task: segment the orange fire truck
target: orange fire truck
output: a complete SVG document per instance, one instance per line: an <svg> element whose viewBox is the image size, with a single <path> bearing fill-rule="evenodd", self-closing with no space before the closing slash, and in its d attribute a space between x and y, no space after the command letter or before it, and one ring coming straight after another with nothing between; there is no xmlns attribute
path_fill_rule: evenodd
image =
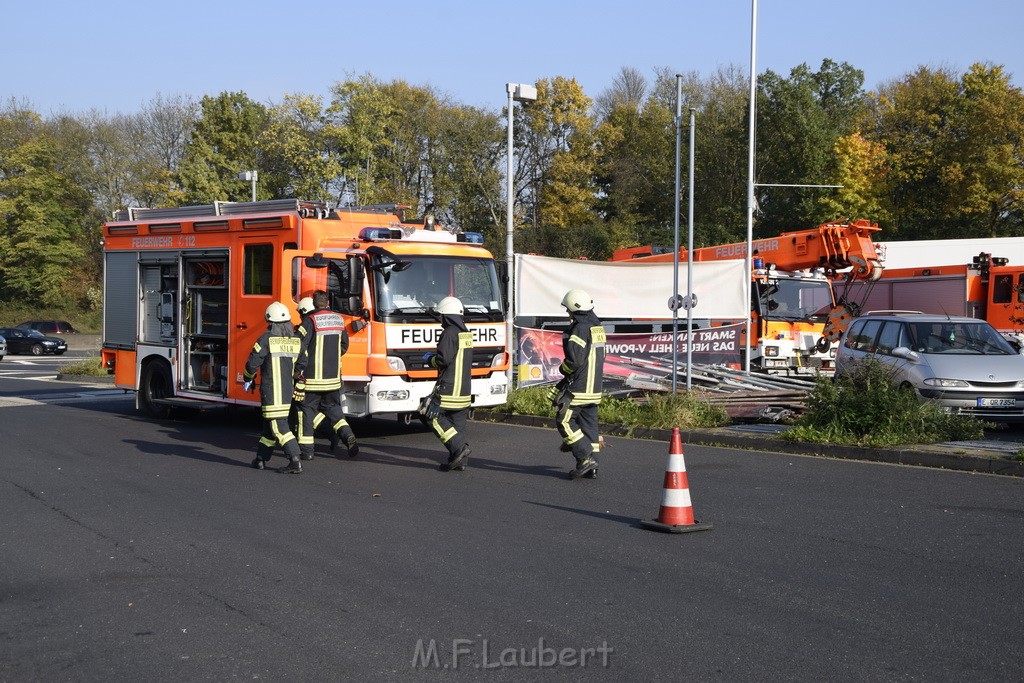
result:
<svg viewBox="0 0 1024 683"><path fill-rule="evenodd" d="M102 361L113 375L117 387L137 391L137 406L155 417L166 417L174 407L209 407L211 403L257 405L259 396L243 391L243 367L255 341L266 328L265 309L274 300L288 305L297 324L296 302L319 288L328 292L332 308L343 315L351 344L343 360L343 401L348 416L392 414L409 419L433 388L438 373L421 360L424 353L435 348L441 328L431 309L443 297L453 295L463 300L466 323L474 335L473 406L496 406L506 401L508 359L502 289L492 256L483 246L480 234L443 229L429 216L421 223L404 222L400 205L332 209L325 203L290 199L157 209L133 208L120 212L104 228L104 291Z"/></svg>
<svg viewBox="0 0 1024 683"><path fill-rule="evenodd" d="M1024 264L1009 264L1007 257L994 257L989 253L983 252L971 258L971 262L952 265L887 269L882 279L864 288L863 303L864 310L912 310L928 313L974 317L987 321L1005 337L1024 347Z"/></svg>
<svg viewBox="0 0 1024 683"><path fill-rule="evenodd" d="M834 371L834 346L856 311L846 290L852 281L874 281L880 277L883 269L871 237L880 227L863 219L845 223L826 223L809 230L790 232L752 242L752 325L757 338L756 345L751 345L751 368L774 374L796 375ZM710 261L745 258L747 246L746 242L695 249L690 255L685 248L679 250L679 261ZM642 246L616 250L611 260L673 261L673 250ZM744 330L742 346L747 347ZM737 321L712 321L717 324ZM834 289L842 285L838 295Z"/></svg>

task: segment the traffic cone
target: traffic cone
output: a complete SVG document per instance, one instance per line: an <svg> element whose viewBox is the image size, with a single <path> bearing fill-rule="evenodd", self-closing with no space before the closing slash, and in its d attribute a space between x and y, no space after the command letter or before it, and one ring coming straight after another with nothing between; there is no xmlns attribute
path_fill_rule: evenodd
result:
<svg viewBox="0 0 1024 683"><path fill-rule="evenodd" d="M663 499L657 520L641 520L643 528L671 533L680 533L712 529L712 524L695 522L689 491L680 433L678 428L673 428L668 464L665 474L664 483Z"/></svg>

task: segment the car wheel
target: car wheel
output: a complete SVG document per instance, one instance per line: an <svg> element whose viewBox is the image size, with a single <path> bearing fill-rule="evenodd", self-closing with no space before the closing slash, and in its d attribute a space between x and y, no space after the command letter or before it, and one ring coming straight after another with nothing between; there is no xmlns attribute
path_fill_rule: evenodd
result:
<svg viewBox="0 0 1024 683"><path fill-rule="evenodd" d="M40 356L44 354L44 347L40 344L34 344L31 348L32 355L36 356Z"/></svg>
<svg viewBox="0 0 1024 683"><path fill-rule="evenodd" d="M146 365L142 374L139 390L139 400L141 408L150 416L157 419L167 419L172 415L170 406L158 403L160 399L170 398L174 396L174 390L170 367L163 360L154 360Z"/></svg>

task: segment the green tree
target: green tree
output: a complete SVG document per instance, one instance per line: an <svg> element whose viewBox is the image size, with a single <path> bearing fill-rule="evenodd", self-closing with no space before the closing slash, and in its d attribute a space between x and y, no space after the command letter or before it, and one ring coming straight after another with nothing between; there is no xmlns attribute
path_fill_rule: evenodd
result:
<svg viewBox="0 0 1024 683"><path fill-rule="evenodd" d="M249 201L251 185L237 177L240 172L248 170L259 170L257 199L278 198L285 196L289 179L283 174L265 170L267 156L259 145L263 132L269 124L269 115L266 107L249 99L243 92L233 93L224 92L216 97L204 96L200 104L201 112L185 148L184 155L176 176L184 191L184 201L188 204L201 204L216 201Z"/></svg>
<svg viewBox="0 0 1024 683"><path fill-rule="evenodd" d="M596 138L593 119L589 113L591 102L575 79L556 77L550 80L544 79L537 82L538 100L523 109L525 148L521 157L522 165L529 175L535 223L559 227L586 224L593 218L596 194L595 176L597 169Z"/></svg>
<svg viewBox="0 0 1024 683"><path fill-rule="evenodd" d="M756 179L759 183L805 185L823 184L834 174L836 141L842 136L853 132L856 122L866 107L866 95L862 89L863 73L844 63L838 64L826 58L817 72L812 72L805 63L793 69L786 80L769 70L758 79ZM758 229L764 235L810 227L828 219L820 215L819 201L825 190L808 188L777 188L761 187L756 194L759 211Z"/></svg>
<svg viewBox="0 0 1024 683"><path fill-rule="evenodd" d="M342 169L340 154L327 142L332 128L320 98L306 95L286 95L284 102L269 110L269 124L261 136L261 146L266 150L267 160L273 160L271 166L279 170L279 174L287 178L287 183L283 191L286 196L315 200L331 200L339 191L338 182Z"/></svg>
<svg viewBox="0 0 1024 683"><path fill-rule="evenodd" d="M89 271L82 243L99 237L87 227L92 224L91 203L88 194L61 169L61 148L52 129L44 124L36 113L11 103L0 115L0 299L30 302L43 306L60 307L79 303L95 274Z"/></svg>

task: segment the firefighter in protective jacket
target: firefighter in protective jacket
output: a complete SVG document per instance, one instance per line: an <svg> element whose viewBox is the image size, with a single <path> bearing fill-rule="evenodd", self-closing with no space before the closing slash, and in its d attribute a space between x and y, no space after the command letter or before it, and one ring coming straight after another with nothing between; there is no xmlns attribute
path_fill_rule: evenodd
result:
<svg viewBox="0 0 1024 683"><path fill-rule="evenodd" d="M317 290L312 297L313 309L305 318L296 330L301 339L301 347L295 370L297 394L302 396L299 407L301 414L298 423L298 443L304 460L312 459L314 450L314 433L319 413L323 413L328 421L328 428L345 442L350 457L354 457L358 452L357 440L345 417L341 403L341 390L342 358L350 344L343 317L338 313L329 309L329 296L324 290Z"/></svg>
<svg viewBox="0 0 1024 683"><path fill-rule="evenodd" d="M572 289L565 294L561 303L570 315L571 324L562 337L564 359L560 369L564 376L552 391L552 399L556 409L557 428L563 440L561 450L573 453L577 465L569 475L574 479L581 477L596 478L598 465L597 457L600 447L598 428L598 407L602 398L605 349L605 331L594 311L594 301L583 289Z"/></svg>
<svg viewBox="0 0 1024 683"><path fill-rule="evenodd" d="M245 390L253 391L256 372L261 374L260 394L264 427L252 465L255 469L264 469L271 457L275 446L279 443L290 463L277 471L289 473L301 473L300 450L297 442L288 425L288 417L294 390L292 378L294 367L300 348L300 340L295 334L291 325L289 311L281 302L273 302L266 309L265 317L270 324L254 345L245 367L243 375Z"/></svg>
<svg viewBox="0 0 1024 683"><path fill-rule="evenodd" d="M449 453L448 460L439 467L443 471L461 471L465 469L471 451L465 435L467 417L472 404L471 385L471 372L473 356L473 336L463 321L464 309L460 299L451 296L441 299L435 310L441 317L442 333L438 341L436 352L428 352L423 357L428 366L438 369L438 379L424 416Z"/></svg>

